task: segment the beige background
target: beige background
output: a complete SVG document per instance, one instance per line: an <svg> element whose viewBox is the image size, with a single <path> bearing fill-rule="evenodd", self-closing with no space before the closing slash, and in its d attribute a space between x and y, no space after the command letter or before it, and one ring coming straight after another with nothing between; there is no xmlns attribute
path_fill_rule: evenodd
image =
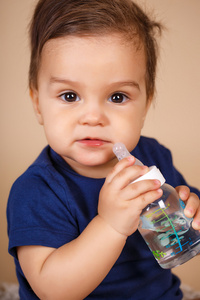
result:
<svg viewBox="0 0 200 300"><path fill-rule="evenodd" d="M143 4L147 9L154 10L157 17L167 25L168 29L165 33L161 43L162 50L158 76L156 104L151 110L146 122L143 133L157 138L162 143L172 149L175 165L185 176L189 183L200 188L200 161L199 157L200 151L200 70L200 0L138 0L138 3ZM16 281L13 260L7 253L7 245L6 220L5 213L8 194L12 183L32 162L46 143L42 129L37 123L31 107L27 85L27 77L29 58L29 51L27 39L27 27L35 1L31 0L0 0L0 123L1 137L0 160L1 175L0 182L0 191L1 195L0 202L0 281ZM200 275L200 255L186 264L175 269L176 273L180 275L184 282L189 284L195 288L200 289L199 281Z"/></svg>

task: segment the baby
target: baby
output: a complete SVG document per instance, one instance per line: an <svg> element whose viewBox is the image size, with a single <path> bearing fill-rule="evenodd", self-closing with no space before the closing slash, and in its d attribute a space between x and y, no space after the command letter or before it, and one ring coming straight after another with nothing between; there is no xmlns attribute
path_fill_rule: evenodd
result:
<svg viewBox="0 0 200 300"><path fill-rule="evenodd" d="M157 165L165 177L167 182L176 188L181 199L186 202L185 215L194 218L192 225L194 229L200 230L200 191L187 185L183 177L173 166L170 151L161 145L155 140L141 136L141 130L154 95L157 57L157 48L156 35L162 31L162 25L149 18L132 0L40 0L35 9L30 28L31 48L31 57L29 77L30 94L38 121L44 128L48 144L33 164L15 182L10 193L7 212L8 219L9 251L15 258L16 270L20 286L20 299L120 299L177 300L183 298L179 288L180 280L170 272L160 267L137 230L141 211L150 203L162 196L159 180L147 180L128 184L133 180L146 173L149 165ZM132 155L118 162L112 150L113 146L116 142L123 142ZM134 166L136 156L146 166Z"/></svg>

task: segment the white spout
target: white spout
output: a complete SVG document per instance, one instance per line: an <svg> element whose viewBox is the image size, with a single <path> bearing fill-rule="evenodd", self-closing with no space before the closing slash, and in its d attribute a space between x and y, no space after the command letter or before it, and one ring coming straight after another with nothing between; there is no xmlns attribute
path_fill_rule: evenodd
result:
<svg viewBox="0 0 200 300"><path fill-rule="evenodd" d="M122 159L131 155L123 143L116 143L113 147L113 151L116 156L120 162L121 158ZM136 157L136 161L134 165L138 165L143 166L143 163L139 160Z"/></svg>

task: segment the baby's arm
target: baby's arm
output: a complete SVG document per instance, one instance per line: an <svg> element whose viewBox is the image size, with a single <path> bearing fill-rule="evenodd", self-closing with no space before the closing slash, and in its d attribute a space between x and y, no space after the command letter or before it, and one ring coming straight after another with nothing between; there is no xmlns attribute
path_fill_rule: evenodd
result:
<svg viewBox="0 0 200 300"><path fill-rule="evenodd" d="M18 258L23 271L32 288L39 298L44 299L71 299L83 299L95 289L102 281L108 273L118 258L126 242L127 237L133 233L138 227L140 213L145 206L160 197L162 192L159 190L160 182L151 180L142 181L129 185L131 181L147 172L147 168L138 166L133 166L134 162L134 158L127 157L118 163L107 177L100 193L99 199L98 214L88 225L80 236L71 242L57 249L40 246L23 246L18 248Z"/></svg>
<svg viewBox="0 0 200 300"><path fill-rule="evenodd" d="M63 299L68 300L79 299L83 299L95 289L101 282L107 274L119 256L126 242L126 237L116 232L97 215L90 223L79 237L71 242L57 249L40 246L23 246L18 248L18 258L22 269L33 290L37 294L40 299L56 300Z"/></svg>

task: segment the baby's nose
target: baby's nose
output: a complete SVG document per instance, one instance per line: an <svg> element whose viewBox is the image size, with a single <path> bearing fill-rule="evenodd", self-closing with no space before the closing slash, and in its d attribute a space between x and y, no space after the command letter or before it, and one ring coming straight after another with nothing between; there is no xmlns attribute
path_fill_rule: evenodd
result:
<svg viewBox="0 0 200 300"><path fill-rule="evenodd" d="M81 125L99 126L103 126L106 124L107 120L107 119L104 108L100 105L96 105L98 104L90 106L91 105L86 105L82 111L81 114L79 121Z"/></svg>

